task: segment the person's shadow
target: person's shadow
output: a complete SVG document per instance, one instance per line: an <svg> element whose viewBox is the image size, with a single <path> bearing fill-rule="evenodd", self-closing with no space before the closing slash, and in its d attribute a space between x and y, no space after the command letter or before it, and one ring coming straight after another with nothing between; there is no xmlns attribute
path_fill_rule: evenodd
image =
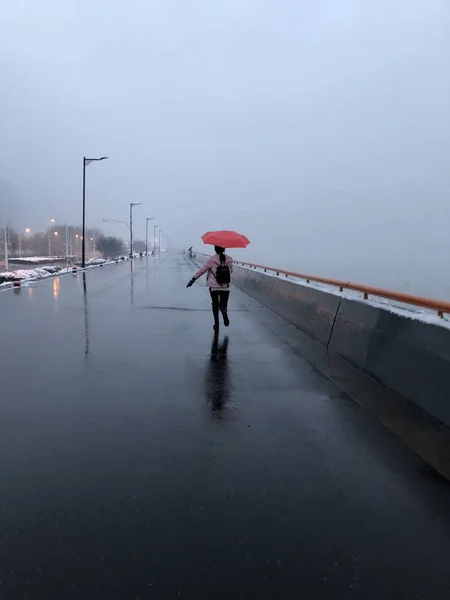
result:
<svg viewBox="0 0 450 600"><path fill-rule="evenodd" d="M229 343L229 337L226 335L219 346L219 333L215 332L212 342L210 355L205 372L205 379L204 383L205 395L212 412L211 416L216 419L220 419L224 418L223 410L227 403L230 393L230 382L228 360L227 354Z"/></svg>

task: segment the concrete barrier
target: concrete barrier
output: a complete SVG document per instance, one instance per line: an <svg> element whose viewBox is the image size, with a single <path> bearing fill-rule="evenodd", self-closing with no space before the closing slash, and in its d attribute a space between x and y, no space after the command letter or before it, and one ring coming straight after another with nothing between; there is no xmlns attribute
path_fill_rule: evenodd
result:
<svg viewBox="0 0 450 600"><path fill-rule="evenodd" d="M328 344L340 301L340 297L320 290L299 285L289 280L268 275L264 273L235 266L233 276L233 284L240 289L248 294L259 302L302 330L324 345Z"/></svg>
<svg viewBox="0 0 450 600"><path fill-rule="evenodd" d="M344 358L388 387L404 398L411 401L450 427L450 331L447 327L425 322L363 303L342 298L328 347L330 351Z"/></svg>
<svg viewBox="0 0 450 600"><path fill-rule="evenodd" d="M360 369L402 397L412 402L446 425L450 427L450 328L445 324L421 321L419 315L415 316L399 310L375 306L361 300L353 300L277 277L272 276L263 272L236 266L234 270L233 284L241 290L297 327L328 348L329 352L339 356Z"/></svg>

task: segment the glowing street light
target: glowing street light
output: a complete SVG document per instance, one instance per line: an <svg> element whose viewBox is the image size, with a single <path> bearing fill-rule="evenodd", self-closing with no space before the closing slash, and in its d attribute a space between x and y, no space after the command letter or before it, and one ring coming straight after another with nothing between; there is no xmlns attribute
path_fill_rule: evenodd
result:
<svg viewBox="0 0 450 600"><path fill-rule="evenodd" d="M56 219L52 218L48 221L50 221L50 224L48 232L48 252L49 258L51 255L51 251L52 253L51 246L51 234L53 226L54 226L55 220Z"/></svg>
<svg viewBox="0 0 450 600"><path fill-rule="evenodd" d="M22 256L22 233L20 233L18 234L19 252L19 258L23 257ZM26 235L30 233L31 232L30 228L25 228L24 232Z"/></svg>

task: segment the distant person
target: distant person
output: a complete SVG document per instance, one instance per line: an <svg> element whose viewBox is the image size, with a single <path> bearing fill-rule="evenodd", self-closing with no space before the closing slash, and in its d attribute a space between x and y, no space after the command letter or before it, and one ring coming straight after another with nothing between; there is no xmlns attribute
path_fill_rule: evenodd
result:
<svg viewBox="0 0 450 600"><path fill-rule="evenodd" d="M192 246L188 248L188 254L189 258L192 258Z"/></svg>
<svg viewBox="0 0 450 600"><path fill-rule="evenodd" d="M192 286L194 282L204 274L207 273L206 285L209 287L212 303L212 309L214 320L214 329L219 330L219 311L222 313L224 325L228 327L230 323L228 315L228 305L230 290L231 275L233 270L233 261L231 257L225 254L225 249L218 246L214 247L216 254L208 259L197 271L187 285L188 288Z"/></svg>

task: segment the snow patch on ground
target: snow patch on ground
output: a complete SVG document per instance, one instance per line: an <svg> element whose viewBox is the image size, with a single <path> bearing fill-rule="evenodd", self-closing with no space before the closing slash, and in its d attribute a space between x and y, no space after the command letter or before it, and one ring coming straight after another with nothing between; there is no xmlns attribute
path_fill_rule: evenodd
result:
<svg viewBox="0 0 450 600"><path fill-rule="evenodd" d="M59 265L47 265L31 269L18 269L14 271L0 272L0 287L11 287L14 279L19 279L25 282L31 282L35 280L51 277L57 275L64 275L72 272L72 266L63 268ZM86 262L86 269L90 269L98 266L111 264L116 261L107 261L101 258L91 259Z"/></svg>
<svg viewBox="0 0 450 600"><path fill-rule="evenodd" d="M30 257L12 258L10 260L13 262L27 263L34 264L51 263L55 261L61 261L66 260L66 257L56 257L58 256L51 257L47 256L45 257L34 256Z"/></svg>
<svg viewBox="0 0 450 600"><path fill-rule="evenodd" d="M11 282L15 279L18 278L22 280L31 280L44 278L49 277L61 271L60 267L53 265L48 265L50 266L41 267L34 269L18 269L18 270L0 273L0 282L4 283L7 282Z"/></svg>
<svg viewBox="0 0 450 600"><path fill-rule="evenodd" d="M110 263L113 261L106 261L105 259L101 258L93 258L86 261L86 266L98 265L108 263L106 262Z"/></svg>

